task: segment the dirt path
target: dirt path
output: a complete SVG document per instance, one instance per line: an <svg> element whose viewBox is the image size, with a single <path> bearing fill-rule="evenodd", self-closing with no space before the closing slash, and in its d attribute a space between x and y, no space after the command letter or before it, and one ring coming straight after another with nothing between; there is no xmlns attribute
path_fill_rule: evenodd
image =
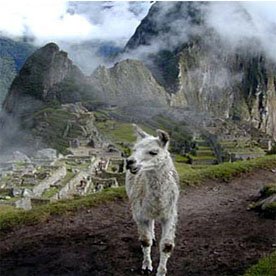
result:
<svg viewBox="0 0 276 276"><path fill-rule="evenodd" d="M132 221L127 202L123 201L96 207L92 209L79 211L75 216L58 217L44 224L21 229L0 238L0 258L1 262L0 271L0 276L50 276L54 275L63 276L123 276L138 275L136 271L140 266L141 258L141 252L137 238L136 227ZM168 264L169 275L178 276L210 276L239 275L248 267L265 254L273 250L272 244L276 244L276 228L275 221L261 218L255 213L246 209L250 201L257 193L263 184L275 181L276 175L266 171L259 171L254 174L237 179L229 183L209 183L199 188L188 188L182 196L179 203L180 218L177 233L177 245L173 255ZM154 247L153 252L154 267L156 267L158 258L158 247Z"/></svg>

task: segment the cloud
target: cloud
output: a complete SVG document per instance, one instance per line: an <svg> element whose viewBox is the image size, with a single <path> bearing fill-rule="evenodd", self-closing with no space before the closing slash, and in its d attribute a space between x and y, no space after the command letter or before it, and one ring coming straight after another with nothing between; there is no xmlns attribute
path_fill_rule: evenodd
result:
<svg viewBox="0 0 276 276"><path fill-rule="evenodd" d="M207 40L206 32L211 29L215 31L219 36L226 49L235 51L241 49L254 53L262 51L267 57L276 61L276 53L275 49L276 41L276 2L158 2L155 6L155 13L150 19L153 24L148 28L154 27L152 34L158 33L158 35L152 35L148 33L147 42L145 45L141 45L138 49L135 46L133 51L128 47L128 56L133 56L138 58L147 59L147 55L156 53L161 50L173 50L177 47L189 41L191 37L197 35ZM204 41L207 42L216 49L215 41ZM198 24L198 22L204 22L204 24Z"/></svg>
<svg viewBox="0 0 276 276"><path fill-rule="evenodd" d="M254 52L263 51L267 57L276 61L276 53L275 49L276 41L276 2L212 2L208 10L206 18L207 24L215 30L226 43L233 48L244 48Z"/></svg>
<svg viewBox="0 0 276 276"><path fill-rule="evenodd" d="M82 40L87 38L93 31L93 26L83 17L77 14L69 14L67 11L67 3L64 1L45 1L25 0L23 1L15 1L8 1L2 2L0 13L0 30L2 34L11 37L17 37L28 36L32 37L37 44L41 44L52 40L54 41L62 39L67 40L78 39Z"/></svg>
<svg viewBox="0 0 276 276"><path fill-rule="evenodd" d="M70 2L63 0L56 1L52 0L45 0L41 1L33 0L20 0L16 1L9 1L1 2L0 17L0 33L9 37L17 37L28 36L33 38L35 44L41 45L50 41L58 42L62 41L69 42L77 42L91 40L116 41L117 44L124 45L139 24L141 19L145 16L150 6L150 2Z"/></svg>
<svg viewBox="0 0 276 276"><path fill-rule="evenodd" d="M128 2L114 1L112 2L71 2L69 6L69 11L81 15L89 21L93 27L92 38L96 40L107 41L114 41L117 45L123 46L135 31L136 28L139 24L143 17L145 17L151 4L148 2Z"/></svg>

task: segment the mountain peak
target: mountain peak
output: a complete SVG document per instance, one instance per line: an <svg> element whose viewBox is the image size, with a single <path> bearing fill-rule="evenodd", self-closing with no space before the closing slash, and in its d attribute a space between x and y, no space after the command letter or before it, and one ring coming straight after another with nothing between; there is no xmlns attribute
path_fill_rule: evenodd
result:
<svg viewBox="0 0 276 276"><path fill-rule="evenodd" d="M13 82L9 92L3 104L3 108L8 113L12 113L15 109L17 113L23 108L21 103L19 104L23 98L31 98L37 101L45 101L47 98L51 88L65 79L74 69L72 62L68 57L67 53L63 51L60 51L59 47L54 43L50 43L37 50L28 58Z"/></svg>

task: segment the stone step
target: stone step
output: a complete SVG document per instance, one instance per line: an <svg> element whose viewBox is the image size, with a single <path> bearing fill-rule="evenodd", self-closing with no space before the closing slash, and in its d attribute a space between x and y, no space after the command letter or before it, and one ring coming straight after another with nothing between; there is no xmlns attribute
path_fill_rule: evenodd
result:
<svg viewBox="0 0 276 276"><path fill-rule="evenodd" d="M196 156L215 156L215 152L211 150L197 150L196 152Z"/></svg>
<svg viewBox="0 0 276 276"><path fill-rule="evenodd" d="M217 160L218 159L192 159L192 165L214 165L218 163Z"/></svg>
<svg viewBox="0 0 276 276"><path fill-rule="evenodd" d="M201 139L198 139L194 141L196 142L198 146L209 146L209 142L205 140Z"/></svg>
<svg viewBox="0 0 276 276"><path fill-rule="evenodd" d="M208 165L217 164L217 159L213 156L197 156L189 155L189 156L191 160L191 164L194 165Z"/></svg>

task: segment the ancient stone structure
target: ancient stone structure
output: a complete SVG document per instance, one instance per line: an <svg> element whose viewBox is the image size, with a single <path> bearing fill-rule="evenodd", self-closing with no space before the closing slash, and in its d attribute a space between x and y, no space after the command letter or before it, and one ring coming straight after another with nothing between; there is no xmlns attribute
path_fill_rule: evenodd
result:
<svg viewBox="0 0 276 276"><path fill-rule="evenodd" d="M112 159L108 158L99 160L94 154L88 155L66 155L68 156L57 155L55 150L49 149L43 149L30 158L26 155L20 153L20 156L24 156L25 163L20 157L20 162L16 159L0 164L0 209L2 204L6 204L27 210L33 207L49 203L56 200L73 198L76 195L84 196L107 188L119 186L118 181L123 185L125 174L125 163L124 159ZM91 147L86 147L86 154L90 151ZM100 173L95 175L96 170Z"/></svg>

